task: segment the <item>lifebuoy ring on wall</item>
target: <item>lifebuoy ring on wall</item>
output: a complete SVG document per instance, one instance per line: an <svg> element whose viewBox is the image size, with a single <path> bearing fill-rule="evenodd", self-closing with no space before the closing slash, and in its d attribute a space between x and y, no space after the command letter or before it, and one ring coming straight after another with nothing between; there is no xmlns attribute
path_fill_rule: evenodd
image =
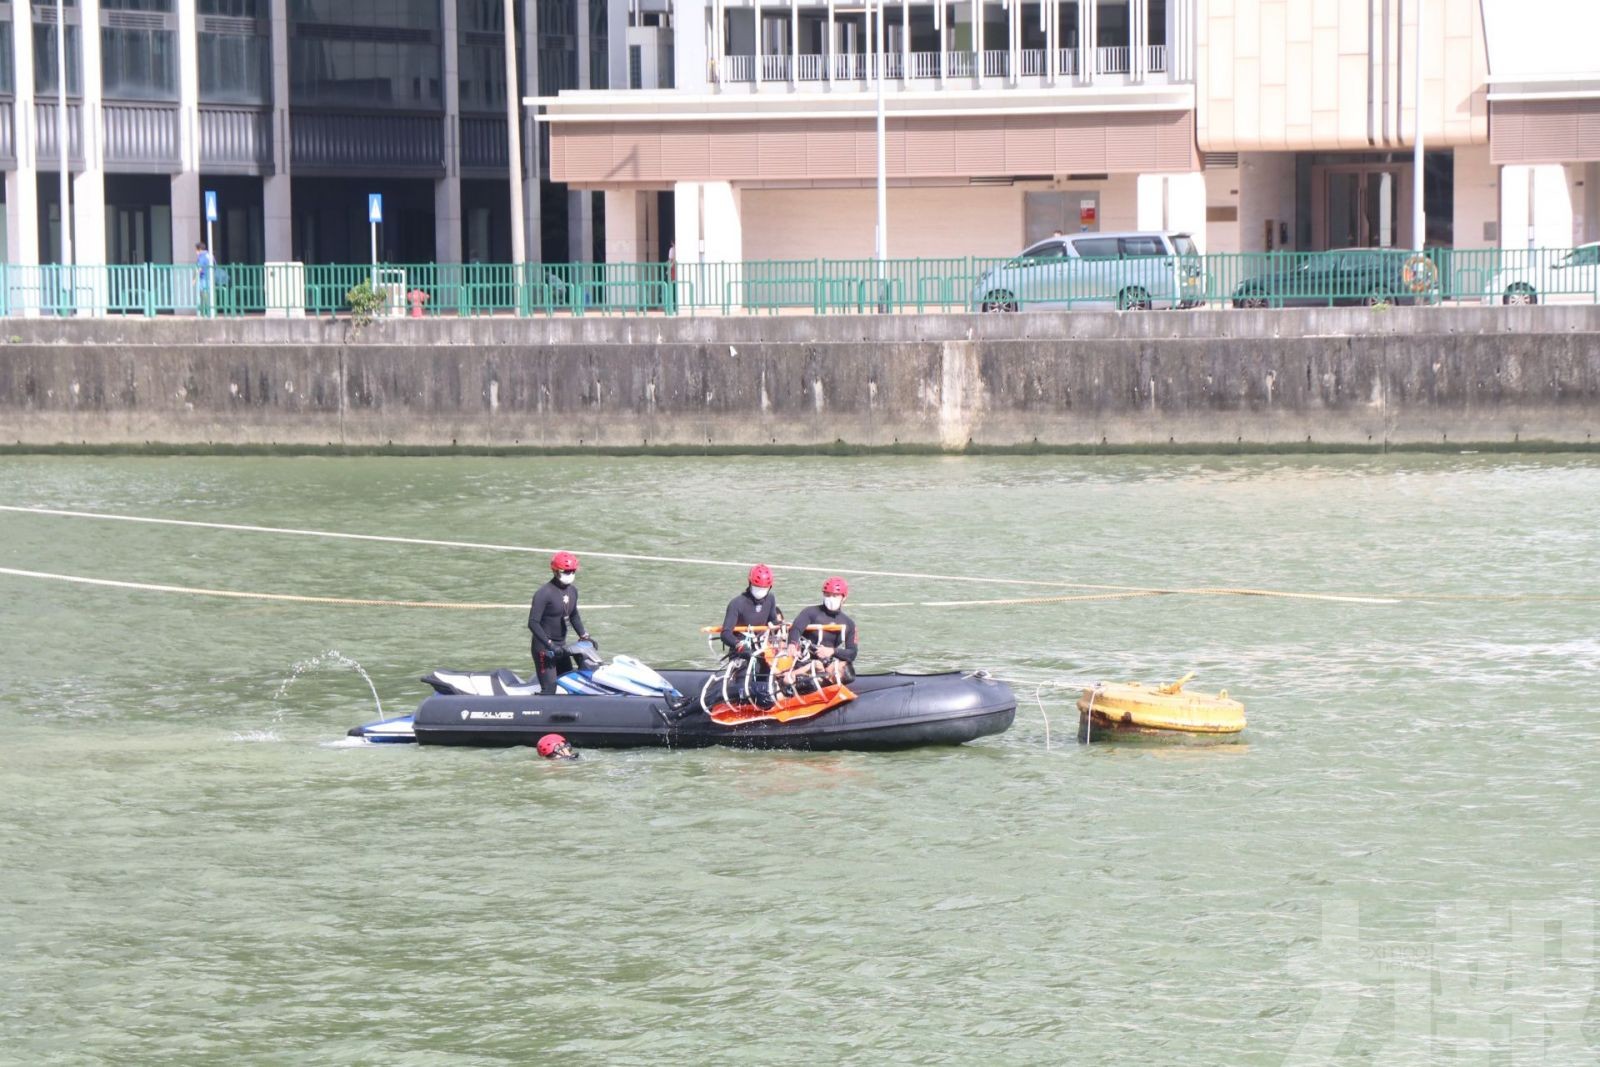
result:
<svg viewBox="0 0 1600 1067"><path fill-rule="evenodd" d="M1422 293L1433 289L1437 286L1439 272L1436 264L1426 254L1418 252L1412 255L1405 262L1402 269L1402 281L1412 293Z"/></svg>

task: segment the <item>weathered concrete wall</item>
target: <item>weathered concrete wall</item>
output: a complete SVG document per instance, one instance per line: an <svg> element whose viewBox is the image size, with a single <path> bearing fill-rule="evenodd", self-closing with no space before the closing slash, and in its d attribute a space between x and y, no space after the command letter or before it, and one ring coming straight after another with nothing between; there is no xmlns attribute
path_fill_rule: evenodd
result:
<svg viewBox="0 0 1600 1067"><path fill-rule="evenodd" d="M353 334L348 323L313 320L10 320L0 354L0 443L10 445L234 444L579 447L964 446L1121 447L1591 443L1600 429L1600 307L1475 308L1115 314L384 321Z"/></svg>

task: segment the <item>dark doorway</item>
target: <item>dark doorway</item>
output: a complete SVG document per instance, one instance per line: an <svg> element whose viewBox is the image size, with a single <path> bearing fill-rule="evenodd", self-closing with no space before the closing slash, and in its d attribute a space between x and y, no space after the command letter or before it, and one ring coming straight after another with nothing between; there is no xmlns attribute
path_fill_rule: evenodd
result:
<svg viewBox="0 0 1600 1067"><path fill-rule="evenodd" d="M260 177L202 175L200 179L201 203L200 231L202 240L206 240L207 229L204 214L204 195L207 190L217 192L219 220L211 226L210 248L218 263L259 264L264 261L263 183Z"/></svg>
<svg viewBox="0 0 1600 1067"><path fill-rule="evenodd" d="M371 260L368 194L378 193L383 195L384 222L378 227L378 257L381 262L402 264L427 263L435 261L434 182L430 179L294 178L291 191L293 206L293 256L304 263L363 263Z"/></svg>

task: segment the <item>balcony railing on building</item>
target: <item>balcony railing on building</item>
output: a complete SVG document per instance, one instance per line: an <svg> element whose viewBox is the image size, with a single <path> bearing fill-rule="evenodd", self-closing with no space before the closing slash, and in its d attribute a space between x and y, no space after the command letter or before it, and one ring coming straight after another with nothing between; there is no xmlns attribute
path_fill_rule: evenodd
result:
<svg viewBox="0 0 1600 1067"><path fill-rule="evenodd" d="M888 52L882 55L885 79L896 81L982 79L986 81L1028 79L1044 82L1059 77L1077 78L1085 74L1080 48L1026 48L1013 50ZM829 54L799 54L727 55L720 62L721 83L870 82L877 76L877 55L871 52L844 52ZM1127 46L1102 46L1092 49L1095 75L1134 77L1134 50ZM1143 47L1144 68L1138 75L1167 75L1169 68L1169 47L1161 44Z"/></svg>

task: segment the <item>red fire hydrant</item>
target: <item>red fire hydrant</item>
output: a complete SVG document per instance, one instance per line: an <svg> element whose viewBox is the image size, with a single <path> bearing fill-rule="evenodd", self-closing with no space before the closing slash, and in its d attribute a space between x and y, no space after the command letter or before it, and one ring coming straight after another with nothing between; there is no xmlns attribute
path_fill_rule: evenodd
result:
<svg viewBox="0 0 1600 1067"><path fill-rule="evenodd" d="M428 293L420 289L414 289L407 293L407 299L410 304L410 316L416 318L423 317L423 308L428 300Z"/></svg>

